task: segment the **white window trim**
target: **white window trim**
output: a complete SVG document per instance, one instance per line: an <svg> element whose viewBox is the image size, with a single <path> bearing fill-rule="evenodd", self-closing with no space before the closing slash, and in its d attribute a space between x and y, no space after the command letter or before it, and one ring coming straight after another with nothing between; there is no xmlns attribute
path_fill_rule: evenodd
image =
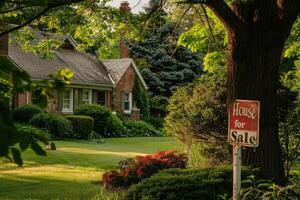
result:
<svg viewBox="0 0 300 200"><path fill-rule="evenodd" d="M124 92L124 96L122 97L125 98L124 97L126 93L129 94L129 110L125 110L125 107L123 111L123 112L127 114L131 114L132 108L132 92ZM125 103L124 99L123 99L122 100L123 105Z"/></svg>
<svg viewBox="0 0 300 200"><path fill-rule="evenodd" d="M89 99L88 100L89 104L92 104L92 90L88 89L84 89L82 92L82 99L83 97L84 92L88 92L87 91L89 92L89 98L88 96Z"/></svg>
<svg viewBox="0 0 300 200"><path fill-rule="evenodd" d="M69 90L70 92L70 108L68 109L64 108L63 104L62 107L62 113L73 113L73 89L72 88L68 88L64 90ZM62 96L62 104L64 101L63 102L64 95L64 93Z"/></svg>

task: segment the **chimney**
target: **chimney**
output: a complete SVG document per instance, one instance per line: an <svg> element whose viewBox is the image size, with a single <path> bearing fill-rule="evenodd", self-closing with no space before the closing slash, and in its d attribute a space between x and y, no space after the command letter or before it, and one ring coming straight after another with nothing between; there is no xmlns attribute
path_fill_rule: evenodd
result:
<svg viewBox="0 0 300 200"><path fill-rule="evenodd" d="M0 56L3 55L8 55L8 34L4 34L6 35L0 36Z"/></svg>
<svg viewBox="0 0 300 200"><path fill-rule="evenodd" d="M129 58L130 54L130 51L127 45L126 46L126 41L125 37L126 33L126 30L125 30L121 32L120 37L119 49L120 51L120 58ZM121 15L125 18L127 14L129 14L131 12L131 8L129 7L129 3L126 1L121 1L120 10Z"/></svg>

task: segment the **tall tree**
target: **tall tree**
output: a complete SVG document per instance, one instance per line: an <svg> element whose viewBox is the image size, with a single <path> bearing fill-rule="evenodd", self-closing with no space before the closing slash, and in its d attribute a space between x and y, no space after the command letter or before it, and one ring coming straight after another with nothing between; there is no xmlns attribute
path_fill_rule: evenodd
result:
<svg viewBox="0 0 300 200"><path fill-rule="evenodd" d="M278 134L277 103L277 97L276 93L278 85L279 66L285 42L289 35L293 24L300 13L300 0L236 0L230 1L231 6L223 0L188 0L183 3L194 4L201 4L207 6L221 21L225 27L228 35L228 104L230 105L234 99L253 99L261 101L260 140L259 148L254 149L248 148L243 151L243 163L247 165L253 165L262 167L266 173L273 177L279 183L284 183L284 173Z"/></svg>
<svg viewBox="0 0 300 200"><path fill-rule="evenodd" d="M163 115L166 113L166 106L168 102L168 98L171 96L173 91L177 88L192 82L195 78L199 76L201 72L201 55L197 53L192 53L189 49L182 46L178 47L177 45L177 41L182 31L177 27L175 23L167 22L166 15L167 14L161 7L161 0L151 0L149 6L145 8L145 12L141 14L141 18L149 16L153 13L153 17L149 18L142 40L137 41L133 40L130 41L131 53L132 56L140 67L142 75L149 87L150 107L152 113L157 112Z"/></svg>

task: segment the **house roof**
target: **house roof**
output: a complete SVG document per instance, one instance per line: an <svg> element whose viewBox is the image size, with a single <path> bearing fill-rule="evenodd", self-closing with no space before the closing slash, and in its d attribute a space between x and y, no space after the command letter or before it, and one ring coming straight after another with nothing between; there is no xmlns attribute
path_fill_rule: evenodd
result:
<svg viewBox="0 0 300 200"><path fill-rule="evenodd" d="M110 74L110 75L115 83L116 85L119 82L129 67L133 67L137 75L141 81L145 89L148 89L148 87L140 73L135 63L132 59L128 58L124 58L122 59L118 59L106 60L102 61L103 63L106 67Z"/></svg>
<svg viewBox="0 0 300 200"><path fill-rule="evenodd" d="M132 59L117 59L100 61L95 57L87 53L79 52L75 50L77 43L70 35L63 35L51 33L48 33L31 29L35 36L37 41L44 39L53 39L60 40L69 46L66 48L61 48L54 50L53 57L45 59L31 52L26 52L14 41L10 42L8 46L8 59L12 62L19 68L25 71L30 75L32 79L40 80L45 79L49 79L49 74L53 74L62 68L69 68L74 74L72 80L72 84L97 85L107 87L114 87L121 79L129 67L133 67L137 75L141 81L145 89L149 89L148 88L135 63Z"/></svg>
<svg viewBox="0 0 300 200"><path fill-rule="evenodd" d="M19 47L14 43L14 42L10 42L8 49L8 57L20 68L28 73L34 79L49 79L49 74L53 74L62 68L69 68L74 74L72 79L72 83L77 84L91 84L95 85L113 87L114 85L104 65L94 57L86 53L78 52L74 50L61 48L55 50L52 58L44 59L39 56L35 54L30 52L26 52ZM54 34L48 34L34 31L38 39L46 37L52 38L57 37L55 38L63 40L64 42L67 38L72 45L76 45L75 41L71 40L69 36L54 36Z"/></svg>

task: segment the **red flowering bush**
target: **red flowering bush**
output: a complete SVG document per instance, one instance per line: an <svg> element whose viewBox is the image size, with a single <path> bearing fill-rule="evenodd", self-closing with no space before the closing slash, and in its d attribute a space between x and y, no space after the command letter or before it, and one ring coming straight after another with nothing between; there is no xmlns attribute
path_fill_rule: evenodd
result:
<svg viewBox="0 0 300 200"><path fill-rule="evenodd" d="M125 179L124 178L119 172L115 171L110 171L103 174L103 179L104 187L114 189L112 188L123 187L125 183Z"/></svg>
<svg viewBox="0 0 300 200"><path fill-rule="evenodd" d="M186 154L179 153L175 150L170 150L168 151L158 152L154 154L143 156L138 156L130 160L126 160L126 165L120 168L120 172L114 171L109 171L103 174L103 183L104 187L111 189L121 188L125 188L130 186L133 184L138 183L141 179L147 178L163 169L174 168L186 168L187 158Z"/></svg>

